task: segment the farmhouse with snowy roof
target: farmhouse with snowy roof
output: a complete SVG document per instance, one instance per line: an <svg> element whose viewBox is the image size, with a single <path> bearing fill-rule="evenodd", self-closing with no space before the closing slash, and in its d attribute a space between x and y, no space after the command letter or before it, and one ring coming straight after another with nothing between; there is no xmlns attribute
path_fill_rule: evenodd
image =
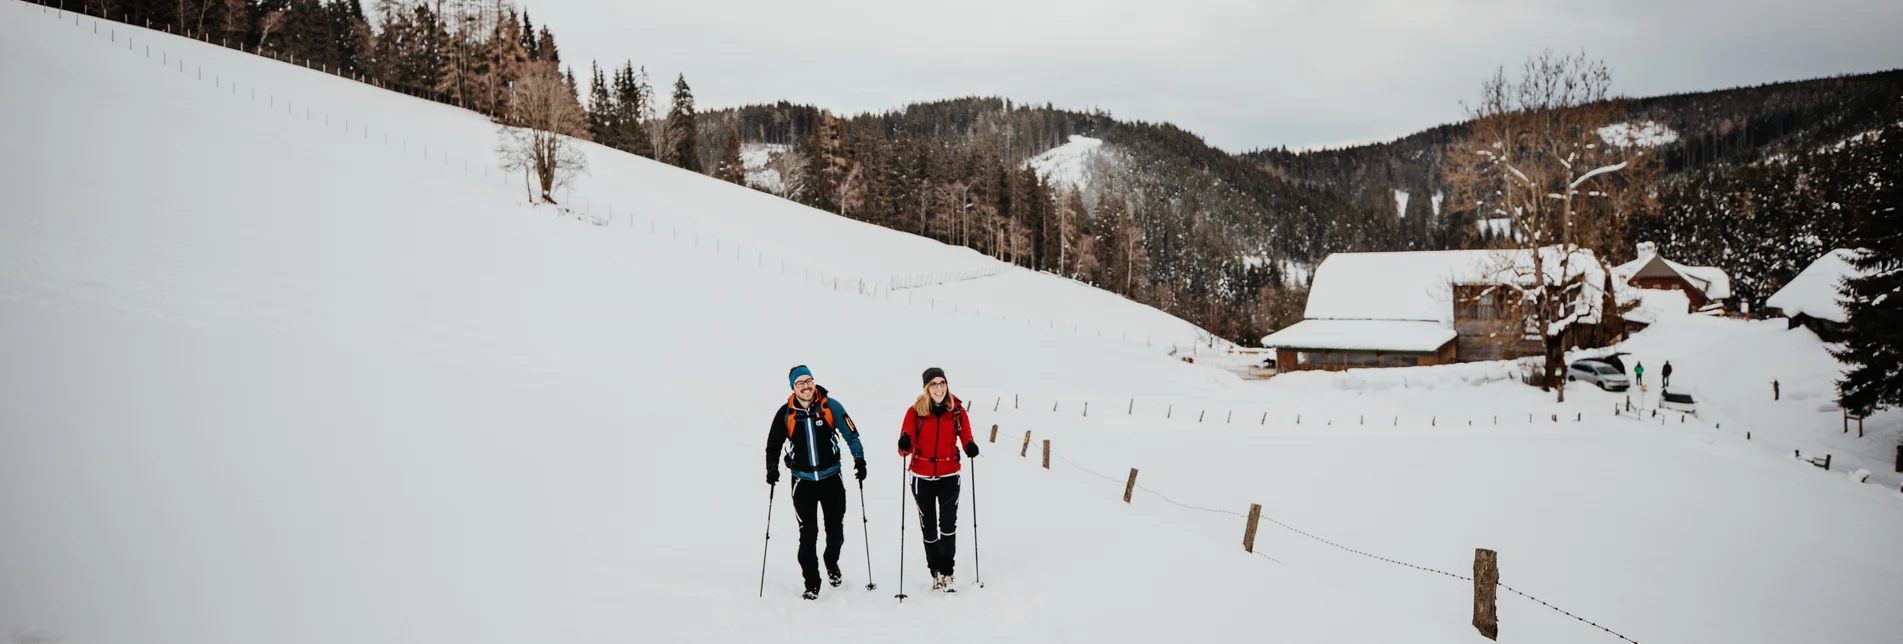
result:
<svg viewBox="0 0 1903 644"><path fill-rule="evenodd" d="M1729 297L1729 277L1721 268L1689 266L1668 260L1658 254L1656 244L1647 241L1637 245L1637 259L1613 268L1614 276L1635 288L1655 290L1674 290L1684 292L1691 307L1687 312L1722 309L1723 301Z"/></svg>
<svg viewBox="0 0 1903 644"><path fill-rule="evenodd" d="M1845 280L1861 276L1863 272L1851 263L1857 256L1856 250L1838 249L1826 254L1813 262L1767 300L1766 307L1780 310L1789 321L1790 329L1805 325L1826 341L1838 341L1847 317L1840 290Z"/></svg>
<svg viewBox="0 0 1903 644"><path fill-rule="evenodd" d="M1338 253L1328 256L1314 271L1303 321L1262 338L1263 346L1276 348L1278 368L1285 371L1436 365L1462 360L1491 360L1541 354L1537 332L1518 305L1523 290L1536 284L1533 250L1458 250L1410 252ZM1540 249L1541 262L1548 275L1565 274L1569 296L1554 325L1568 346L1596 346L1605 340L1599 322L1606 272L1590 251L1576 250L1567 256L1554 247ZM1632 298L1630 292L1622 292L1621 302Z"/></svg>

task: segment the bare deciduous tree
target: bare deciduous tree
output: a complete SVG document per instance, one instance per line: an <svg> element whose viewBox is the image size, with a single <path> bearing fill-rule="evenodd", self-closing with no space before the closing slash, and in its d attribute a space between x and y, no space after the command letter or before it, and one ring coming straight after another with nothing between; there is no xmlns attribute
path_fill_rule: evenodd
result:
<svg viewBox="0 0 1903 644"><path fill-rule="evenodd" d="M1515 265L1532 333L1539 339L1545 358L1540 386L1559 388L1558 399L1564 401L1564 389L1560 386L1566 329L1592 315L1596 307L1584 295L1584 263L1605 261L1603 253L1623 243L1625 217L1655 200L1656 173L1646 170L1648 147L1608 144L1601 132L1625 117L1625 105L1610 96L1611 72L1603 62L1580 56L1559 56L1549 51L1525 61L1518 79L1508 79L1503 69L1483 83L1479 103L1468 108L1473 121L1471 136L1449 149L1449 178L1454 187L1454 207L1474 209L1481 217L1503 218L1511 221L1510 245L1525 251L1529 265ZM1599 311L1605 317L1617 316L1617 301ZM1614 298L1610 276L1606 277L1604 298ZM1579 251L1595 248L1603 252L1599 255Z"/></svg>
<svg viewBox="0 0 1903 644"><path fill-rule="evenodd" d="M539 197L531 191L530 200L538 198L547 203L556 203L551 194L586 170L586 158L574 144L574 139L584 136L587 126L586 116L560 74L552 64L544 62L530 66L523 78L515 83L509 99L509 109L501 120L498 150L504 170L524 170L526 181L532 180L540 189Z"/></svg>
<svg viewBox="0 0 1903 644"><path fill-rule="evenodd" d="M271 32L282 25L287 17L284 9L275 9L267 12L260 16L259 21L260 38L257 46L261 49L268 39Z"/></svg>

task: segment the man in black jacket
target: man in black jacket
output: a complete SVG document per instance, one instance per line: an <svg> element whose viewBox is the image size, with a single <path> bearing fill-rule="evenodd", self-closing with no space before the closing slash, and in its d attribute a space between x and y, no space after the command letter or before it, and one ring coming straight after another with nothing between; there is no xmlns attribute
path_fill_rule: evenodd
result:
<svg viewBox="0 0 1903 644"><path fill-rule="evenodd" d="M816 599L821 586L815 549L819 528L817 510L823 510L827 540L824 558L829 583L836 588L843 583L838 561L844 540L843 523L846 500L841 474L840 451L836 440L842 433L853 455L857 479L863 481L868 471L857 429L842 404L828 397L826 388L817 386L810 370L803 365L792 368L788 376L793 393L775 414L771 423L765 452L768 484L776 485L779 478L779 466L782 460L792 474L793 501L800 526L799 562L802 568L806 599Z"/></svg>

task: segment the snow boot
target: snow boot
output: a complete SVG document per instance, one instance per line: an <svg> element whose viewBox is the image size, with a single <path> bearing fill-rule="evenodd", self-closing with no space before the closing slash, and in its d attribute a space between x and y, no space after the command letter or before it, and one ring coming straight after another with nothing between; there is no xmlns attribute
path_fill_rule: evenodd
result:
<svg viewBox="0 0 1903 644"><path fill-rule="evenodd" d="M841 573L837 571L829 571L828 576L828 581L831 586L837 588L843 583L843 577Z"/></svg>
<svg viewBox="0 0 1903 644"><path fill-rule="evenodd" d="M942 585L942 591L948 593L955 593L957 592L953 584L954 582L952 575L942 575L940 578Z"/></svg>
<svg viewBox="0 0 1903 644"><path fill-rule="evenodd" d="M806 600L816 600L818 597L818 591L815 589L811 589L804 591L801 597Z"/></svg>
<svg viewBox="0 0 1903 644"><path fill-rule="evenodd" d="M935 571L932 572L933 578L933 582L931 590L936 591L943 591L946 587L945 577Z"/></svg>

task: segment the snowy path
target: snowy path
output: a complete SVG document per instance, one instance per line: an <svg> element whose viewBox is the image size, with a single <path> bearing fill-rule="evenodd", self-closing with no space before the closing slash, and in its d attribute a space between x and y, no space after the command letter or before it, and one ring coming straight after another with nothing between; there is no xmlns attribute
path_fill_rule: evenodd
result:
<svg viewBox="0 0 1903 644"><path fill-rule="evenodd" d="M1362 558L1264 525L1259 558L1240 551L1241 519L1172 506L1144 493L1125 506L1117 482L1015 456L1024 429L1052 440L1059 456L1115 478L1139 466L1141 483L1185 503L1240 512L1255 501L1271 516L1373 553L1460 572L1477 546L1500 549L1504 581L1643 641L1880 641L1895 631L1903 583L1903 500L1882 487L1855 484L1696 427L1642 427L1609 418L1611 396L1586 392L1565 408L1513 383L1390 387L1384 376L1283 377L1261 384L1176 360L1124 333L1193 342L1198 331L1174 317L1024 271L930 289L955 312L847 292L670 234L587 224L518 205L516 188L242 99L106 40L35 7L0 3L0 73L36 90L0 96L0 137L12 169L0 181L0 423L0 631L55 633L72 643L785 641L792 632L849 640L1136 642L1214 640L1472 642L1468 588L1458 581ZM862 591L866 545L848 514L844 589L810 604L797 599L790 506L781 489L764 600L755 597L763 511L763 428L797 363L808 363L863 427L873 468L867 491L876 593ZM971 253L849 222L645 161L597 155L594 196L843 275L893 275L969 269ZM982 430L1002 426L976 465L985 589L927 597L910 537L907 604L896 604L899 500L895 428L926 365L944 366ZM138 30L138 38L276 92L428 131L431 145L485 156L495 134L480 118L291 67ZM1516 597L1502 597L1503 637L1519 642L1610 642L1610 636ZM1586 421L1472 428L1440 422L1482 413L1585 413ZM1190 422L1188 408L1275 411L1280 418L1253 426ZM961 541L959 578L975 583L977 555ZM1347 426L1351 417L1404 415L1399 426ZM1091 320L1118 338L1080 332Z"/></svg>

